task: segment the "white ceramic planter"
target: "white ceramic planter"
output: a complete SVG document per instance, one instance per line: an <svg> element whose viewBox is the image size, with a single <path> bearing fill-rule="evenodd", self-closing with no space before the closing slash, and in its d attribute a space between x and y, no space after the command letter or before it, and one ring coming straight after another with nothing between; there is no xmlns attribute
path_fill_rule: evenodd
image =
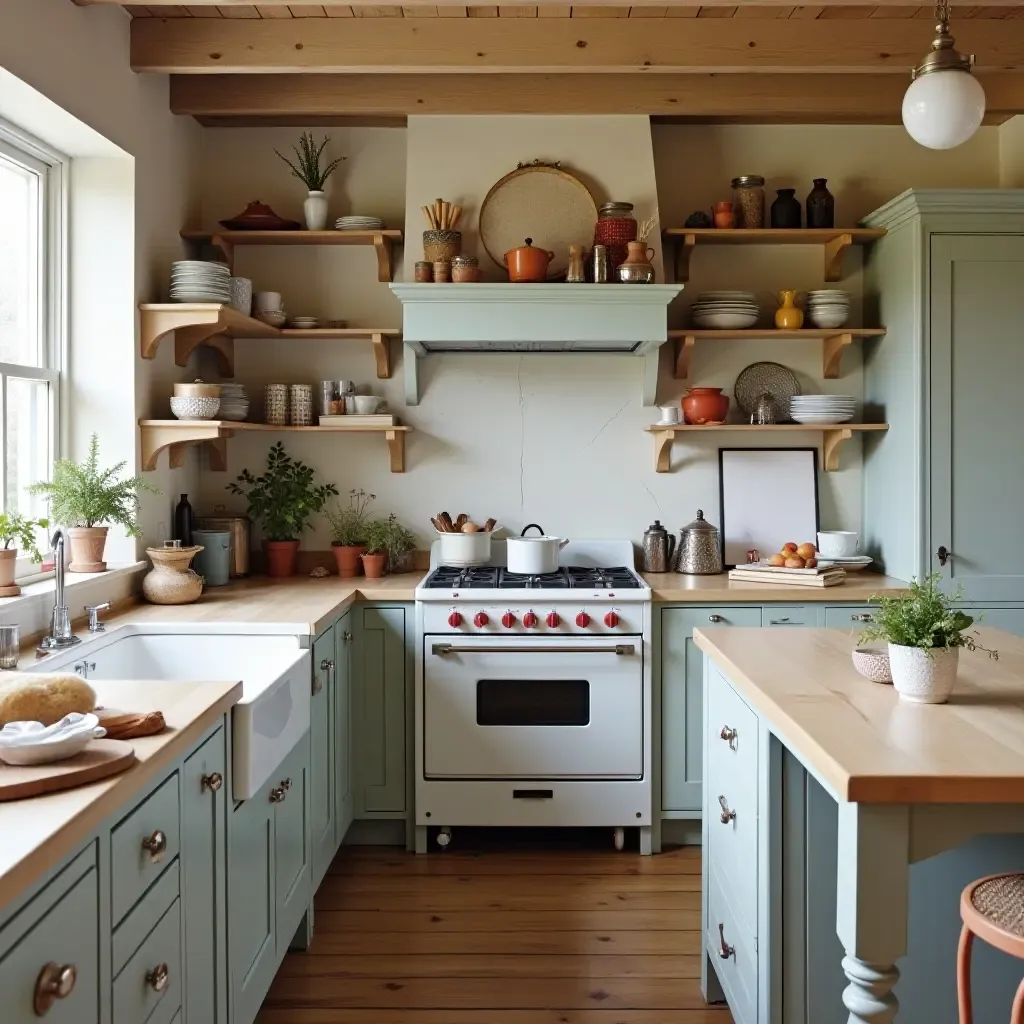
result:
<svg viewBox="0 0 1024 1024"><path fill-rule="evenodd" d="M303 205L306 228L310 230L323 230L327 225L328 207L326 195L324 191L310 191Z"/></svg>
<svg viewBox="0 0 1024 1024"><path fill-rule="evenodd" d="M889 661L893 684L901 699L912 703L927 704L943 703L947 701L955 685L958 666L959 648L934 649L930 651L888 643Z"/></svg>

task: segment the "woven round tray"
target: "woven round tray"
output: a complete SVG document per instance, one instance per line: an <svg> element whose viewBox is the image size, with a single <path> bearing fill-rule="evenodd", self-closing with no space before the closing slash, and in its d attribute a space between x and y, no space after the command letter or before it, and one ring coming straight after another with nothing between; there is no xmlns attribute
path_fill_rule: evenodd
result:
<svg viewBox="0 0 1024 1024"><path fill-rule="evenodd" d="M480 239L487 253L499 267L505 267L504 254L510 250L524 245L528 236L539 249L554 251L555 255L548 267L548 280L556 280L565 277L569 262L568 247L573 244L589 247L592 242L597 215L596 202L584 183L578 178L557 166L537 163L521 166L503 177L491 187L481 206L480 217Z"/></svg>

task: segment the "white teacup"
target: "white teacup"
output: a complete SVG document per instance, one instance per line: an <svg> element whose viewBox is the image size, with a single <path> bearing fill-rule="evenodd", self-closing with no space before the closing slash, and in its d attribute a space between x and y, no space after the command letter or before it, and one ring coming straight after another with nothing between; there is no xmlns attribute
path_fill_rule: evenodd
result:
<svg viewBox="0 0 1024 1024"><path fill-rule="evenodd" d="M358 395L354 395L354 401L355 411L357 414L368 415L375 414L378 409L380 401L376 396Z"/></svg>
<svg viewBox="0 0 1024 1024"><path fill-rule="evenodd" d="M679 424L681 411L678 405L673 404L660 407L661 418L658 424L665 425L670 425Z"/></svg>
<svg viewBox="0 0 1024 1024"><path fill-rule="evenodd" d="M848 531L819 531L817 535L818 539L818 553L823 557L853 557L858 553L859 545L859 533Z"/></svg>
<svg viewBox="0 0 1024 1024"><path fill-rule="evenodd" d="M272 311L282 310L282 294L269 291L261 291L254 294L254 307L257 312Z"/></svg>

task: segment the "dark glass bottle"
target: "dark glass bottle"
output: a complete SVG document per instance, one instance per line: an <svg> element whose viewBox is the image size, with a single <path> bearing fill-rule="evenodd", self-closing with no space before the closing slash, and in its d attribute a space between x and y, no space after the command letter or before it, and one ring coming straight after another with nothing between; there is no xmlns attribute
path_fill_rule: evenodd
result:
<svg viewBox="0 0 1024 1024"><path fill-rule="evenodd" d="M806 228L834 228L834 198L826 186L826 178L813 179L814 187L807 197L806 202Z"/></svg>
<svg viewBox="0 0 1024 1024"><path fill-rule="evenodd" d="M183 547L190 547L193 543L193 510L187 499L187 494L183 493L175 509L173 539L180 541Z"/></svg>
<svg viewBox="0 0 1024 1024"><path fill-rule="evenodd" d="M770 213L770 224L772 228L792 229L801 227L802 207L800 201L795 198L795 188L790 188L777 189L777 197L772 203Z"/></svg>

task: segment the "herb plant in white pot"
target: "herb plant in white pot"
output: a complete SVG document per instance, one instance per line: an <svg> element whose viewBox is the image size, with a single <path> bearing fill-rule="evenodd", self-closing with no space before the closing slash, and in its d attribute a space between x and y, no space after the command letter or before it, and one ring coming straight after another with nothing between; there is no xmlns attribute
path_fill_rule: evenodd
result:
<svg viewBox="0 0 1024 1024"><path fill-rule="evenodd" d="M328 178L340 164L343 158L334 159L321 168L321 158L330 138L326 136L318 146L312 134L305 132L301 135L299 145L292 147L298 162L293 164L292 160L275 149L275 153L288 165L293 175L303 182L309 192L304 204L304 216L308 230L322 230L327 226L328 206L324 186Z"/></svg>
<svg viewBox="0 0 1024 1024"><path fill-rule="evenodd" d="M939 588L940 573L926 575L923 581L911 580L909 596L895 598L872 597L879 605L872 624L861 633L861 642L884 640L888 642L889 662L894 686L901 699L912 703L933 704L946 702L955 687L960 648L986 651L990 658L998 659L998 652L985 647L975 638L979 635L971 629L976 619L953 605L962 600L962 587L949 599Z"/></svg>

